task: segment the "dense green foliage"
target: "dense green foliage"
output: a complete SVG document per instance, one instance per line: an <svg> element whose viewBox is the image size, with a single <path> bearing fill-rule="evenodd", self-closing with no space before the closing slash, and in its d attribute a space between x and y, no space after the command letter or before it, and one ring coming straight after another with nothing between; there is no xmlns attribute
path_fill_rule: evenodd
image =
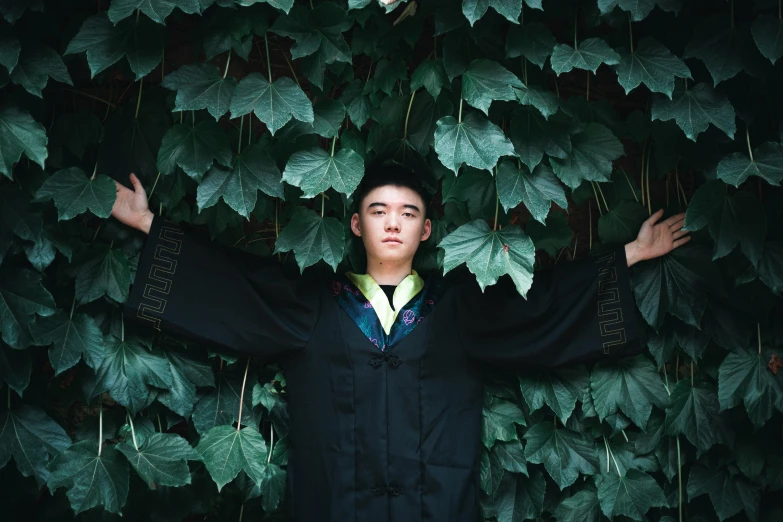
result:
<svg viewBox="0 0 783 522"><path fill-rule="evenodd" d="M664 206L669 214L686 210L692 241L669 255L633 266L633 285L648 352L635 358L532 375L493 377L488 383L482 434L481 483L485 516L502 521L695 520L783 520L777 497L783 486L783 305L783 127L783 24L780 1L610 0L409 0L385 8L371 0L97 0L0 0L0 375L5 391L0 409L0 495L4 519L119 520L118 516L173 521L196 513L202 521L277 518L284 498L287 435L284 375L255 361L208 352L171 337L127 330L118 304L127 299L144 236L109 218L115 195L113 179L129 186L129 171L141 177L154 211L166 219L206 227L216 243L328 270L362 269L362 250L351 237L346 209L368 161L382 154L419 169L435 196L433 236L416 257L416 269L447 271L466 263L484 288L507 274L525 295L538 267L585 255L588 249L632 240L644 218Z"/></svg>

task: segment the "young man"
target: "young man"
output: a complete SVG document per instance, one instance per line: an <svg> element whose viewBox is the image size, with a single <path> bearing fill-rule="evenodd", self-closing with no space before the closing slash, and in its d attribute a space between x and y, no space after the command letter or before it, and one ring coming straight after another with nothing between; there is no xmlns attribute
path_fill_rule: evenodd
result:
<svg viewBox="0 0 783 522"><path fill-rule="evenodd" d="M641 351L628 272L630 264L664 254L689 240L681 229L684 213L655 224L662 214L659 210L644 223L636 240L582 260L556 265L553 269L538 272L525 300L505 277L482 293L474 277L455 271L445 277L420 275L411 268L415 251L432 232L426 206L428 195L411 172L391 166L368 172L357 190L351 229L363 241L367 254L367 273L315 277L311 272L289 275L274 258L266 259L217 245L149 212L145 192L136 176L130 176L135 192L117 184L118 198L112 213L120 221L148 233L125 316L161 331L279 363L286 376L290 423L287 497L295 522L389 521L394 522L473 522L478 519L480 434L483 393L482 368L520 372L636 354Z"/></svg>

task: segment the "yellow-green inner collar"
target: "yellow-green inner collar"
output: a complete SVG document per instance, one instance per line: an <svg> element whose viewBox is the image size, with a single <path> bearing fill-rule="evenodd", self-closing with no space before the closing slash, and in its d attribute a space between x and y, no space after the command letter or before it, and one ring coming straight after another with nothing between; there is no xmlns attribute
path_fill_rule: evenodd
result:
<svg viewBox="0 0 783 522"><path fill-rule="evenodd" d="M392 326L395 321L399 311L424 287L424 281L414 269L411 274L405 277L395 289L392 300L394 305L393 311L386 295L375 280L368 274L357 274L348 271L346 275L370 302L377 315L386 334L389 335Z"/></svg>

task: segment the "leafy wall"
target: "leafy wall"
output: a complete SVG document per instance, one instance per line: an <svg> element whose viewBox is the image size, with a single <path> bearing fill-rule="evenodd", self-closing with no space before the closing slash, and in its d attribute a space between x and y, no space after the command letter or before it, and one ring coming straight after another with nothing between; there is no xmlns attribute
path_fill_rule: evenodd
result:
<svg viewBox="0 0 783 522"><path fill-rule="evenodd" d="M693 240L665 257L633 266L633 285L649 353L610 364L563 369L548 375L490 379L484 418L481 483L485 516L501 520L783 520L777 500L783 487L782 295L783 289L783 148L781 144L783 27L780 2L663 0L422 0L385 8L370 0L329 1L255 0L1 0L0 34L0 376L6 392L0 412L0 488L5 517L100 520L144 516L157 520L275 518L284 500L286 449L285 378L274 368L197 349L176 338L126 331L119 304L127 299L144 236L108 218L115 198L113 178L127 185L130 170L141 178L156 214L206 230L216 243L309 266L361 270L362 254L347 228L346 208L368 161L382 154L419 169L435 194L434 234L415 261L419 270L449 270L466 262L483 286L508 273L523 294L530 286L535 258L543 266L581 256L600 245L631 240L645 218L663 206L668 215L685 210ZM247 439L247 454L224 454L240 416Z"/></svg>

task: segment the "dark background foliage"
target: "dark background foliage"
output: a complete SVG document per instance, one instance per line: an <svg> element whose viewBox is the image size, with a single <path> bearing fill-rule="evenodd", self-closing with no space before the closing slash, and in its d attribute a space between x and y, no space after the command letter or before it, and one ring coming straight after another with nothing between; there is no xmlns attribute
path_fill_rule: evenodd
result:
<svg viewBox="0 0 783 522"><path fill-rule="evenodd" d="M128 172L140 176L155 212L229 247L277 257L297 270L363 270L363 252L347 228L353 189L371 160L387 157L419 169L433 193L434 234L414 261L418 270L450 270L465 263L483 286L510 275L524 294L536 269L583 256L603 245L631 241L645 218L663 206L667 216L685 210L692 241L669 255L633 266L633 285L648 352L632 359L535 375L488 378L480 475L485 517L501 521L688 520L781 520L783 409L783 313L783 148L781 144L783 27L780 2L669 0L408 0L387 9L371 1L135 0L0 1L0 378L6 391L0 411L0 499L7 519L79 519L228 520L281 518L287 454L285 379L277 368L134 328L124 321L118 304L126 300L144 237L110 218L115 179L129 187ZM245 458L207 449L219 437L243 437L250 451ZM486 246L490 238L508 246L516 261ZM457 229L472 247L457 249L447 237ZM501 268L481 269L470 260L484 256ZM266 110L261 96L274 97L274 110Z"/></svg>

